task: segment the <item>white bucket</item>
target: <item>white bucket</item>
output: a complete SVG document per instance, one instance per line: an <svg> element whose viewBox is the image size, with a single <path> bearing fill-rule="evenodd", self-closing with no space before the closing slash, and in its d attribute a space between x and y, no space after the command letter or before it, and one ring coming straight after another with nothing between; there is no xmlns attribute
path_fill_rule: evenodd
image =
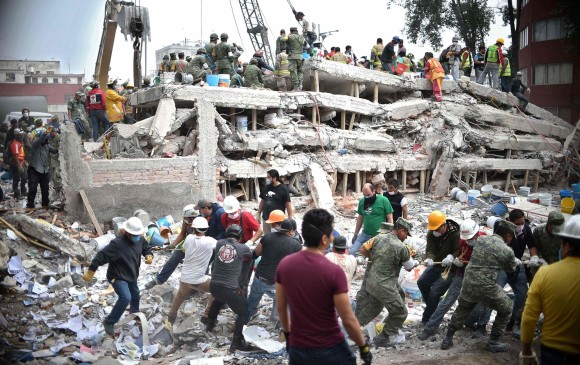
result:
<svg viewBox="0 0 580 365"><path fill-rule="evenodd" d="M119 235L121 229L123 228L124 224L127 220L126 218L122 217L115 217L113 218L112 219L113 227L115 235Z"/></svg>
<svg viewBox="0 0 580 365"><path fill-rule="evenodd" d="M97 248L97 251L99 251L108 245L115 237L116 236L112 233L106 233L108 234L91 239L90 244Z"/></svg>
<svg viewBox="0 0 580 365"><path fill-rule="evenodd" d="M551 206L552 196L552 194L546 193L542 193L540 194L539 195L539 204L542 205L547 206Z"/></svg>
<svg viewBox="0 0 580 365"><path fill-rule="evenodd" d="M230 86L230 75L228 74L219 74L218 77L219 75L218 87L225 87L229 88Z"/></svg>
<svg viewBox="0 0 580 365"><path fill-rule="evenodd" d="M493 191L493 186L491 185L484 185L483 187L482 185L481 191L482 197L486 198L490 196L492 189Z"/></svg>
<svg viewBox="0 0 580 365"><path fill-rule="evenodd" d="M245 132L247 132L248 128L248 120L247 116L236 116L236 124L237 130L241 130Z"/></svg>
<svg viewBox="0 0 580 365"><path fill-rule="evenodd" d="M489 217L488 218L486 224L489 228L493 229L496 221L503 219L500 217L495 216L491 216Z"/></svg>
<svg viewBox="0 0 580 365"><path fill-rule="evenodd" d="M469 190L467 194L468 195L468 199L469 205L473 206L474 204L474 199L480 196L481 194L479 190Z"/></svg>
<svg viewBox="0 0 580 365"><path fill-rule="evenodd" d="M456 195L456 200L458 200L460 202L464 203L468 201L468 197L467 193L463 191L458 191Z"/></svg>
<svg viewBox="0 0 580 365"><path fill-rule="evenodd" d="M420 266L413 269L409 272L404 272L400 273L400 284L407 298L418 301L421 300L422 296L417 284L417 280L425 269L425 266Z"/></svg>
<svg viewBox="0 0 580 365"><path fill-rule="evenodd" d="M450 193L450 197L451 199L455 199L458 192L462 190L460 189L462 188L456 187L452 189Z"/></svg>
<svg viewBox="0 0 580 365"><path fill-rule="evenodd" d="M133 216L139 218L144 226L147 227L151 221L150 218L149 214L144 210L143 209L139 209L134 212Z"/></svg>
<svg viewBox="0 0 580 365"><path fill-rule="evenodd" d="M523 186L519 188L519 195L526 197L530 195L531 189L532 188Z"/></svg>

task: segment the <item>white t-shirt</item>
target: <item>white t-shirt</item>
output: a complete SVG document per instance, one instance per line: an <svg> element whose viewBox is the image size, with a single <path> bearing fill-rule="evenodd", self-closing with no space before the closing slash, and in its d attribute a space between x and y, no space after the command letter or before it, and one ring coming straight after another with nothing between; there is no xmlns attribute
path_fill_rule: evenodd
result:
<svg viewBox="0 0 580 365"><path fill-rule="evenodd" d="M200 284L205 282L208 277L205 273L207 268L217 241L213 237L202 236L200 237L190 233L185 240L183 246L185 253L184 263L183 263L181 279L184 283L193 284Z"/></svg>
<svg viewBox="0 0 580 365"><path fill-rule="evenodd" d="M350 287L351 282L355 275L356 274L357 264L356 258L354 256L347 254L339 254L335 252L331 252L326 254L326 258L335 264L339 265L344 272L346 276L348 286Z"/></svg>

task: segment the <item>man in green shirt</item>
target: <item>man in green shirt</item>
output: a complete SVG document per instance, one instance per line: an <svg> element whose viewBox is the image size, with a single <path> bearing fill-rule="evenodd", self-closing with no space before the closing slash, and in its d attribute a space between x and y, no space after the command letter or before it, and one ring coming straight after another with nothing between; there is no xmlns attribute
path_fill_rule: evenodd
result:
<svg viewBox="0 0 580 365"><path fill-rule="evenodd" d="M380 194L376 194L374 186L368 183L363 186L362 192L364 197L359 202L357 211L358 215L351 247L348 254L355 255L358 253L361 246L367 241L375 236L381 227L381 223L386 221L393 224L393 209L388 199ZM362 233L359 233L362 227Z"/></svg>

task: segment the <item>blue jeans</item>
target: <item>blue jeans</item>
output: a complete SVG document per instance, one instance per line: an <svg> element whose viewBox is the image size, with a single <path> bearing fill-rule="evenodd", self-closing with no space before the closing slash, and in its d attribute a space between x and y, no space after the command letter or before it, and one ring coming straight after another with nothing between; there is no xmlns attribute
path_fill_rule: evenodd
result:
<svg viewBox="0 0 580 365"><path fill-rule="evenodd" d="M359 251L361 247L365 242L374 237L363 232L361 232L358 236L356 241L353 243L349 249L349 254L353 256L355 256Z"/></svg>
<svg viewBox="0 0 580 365"><path fill-rule="evenodd" d="M520 100L521 104L521 109L523 109L525 110L529 102L527 98L525 97L523 93L519 92L512 92L512 94L518 98Z"/></svg>
<svg viewBox="0 0 580 365"><path fill-rule="evenodd" d="M542 343L540 351L540 363L543 365L575 365L580 363L580 355L572 354L567 354L558 350L545 346Z"/></svg>
<svg viewBox="0 0 580 365"><path fill-rule="evenodd" d="M156 275L156 280L158 284L162 284L166 282L177 267L183 260L185 256L185 252L180 249L174 249L174 250L169 260L165 263L160 272Z"/></svg>
<svg viewBox="0 0 580 365"><path fill-rule="evenodd" d="M445 315L457 300L460 294L462 285L463 277L455 275L447 292L444 299L439 303L435 311L431 316L425 328L427 330L433 332L437 330Z"/></svg>
<svg viewBox="0 0 580 365"><path fill-rule="evenodd" d="M94 109L89 111L89 115L92 122L93 135L93 139L96 143L99 137L99 123L103 123L103 127L106 132L111 126L111 124L108 119L105 110Z"/></svg>
<svg viewBox="0 0 580 365"><path fill-rule="evenodd" d="M503 288L508 283L513 290L515 298L511 318L508 326L511 327L515 323L520 324L522 312L527 296L528 286L525 271L523 267L518 267L514 273L507 274L504 270L500 271L497 281L498 285ZM487 308L483 319L485 324L489 321L492 310Z"/></svg>
<svg viewBox="0 0 580 365"><path fill-rule="evenodd" d="M252 283L250 293L248 299L248 318L250 318L257 312L257 308L259 303L261 299L264 294L268 295L269 297L273 299L273 306L271 310L270 319L272 321L278 321L278 316L276 304L275 284L269 285L255 276Z"/></svg>
<svg viewBox="0 0 580 365"><path fill-rule="evenodd" d="M417 284L422 294L423 300L426 304L422 319L422 323L427 323L437 308L441 297L449 288L453 280L454 274L449 274L447 279L443 279L441 274L445 268L438 266L431 266L425 270L418 280Z"/></svg>
<svg viewBox="0 0 580 365"><path fill-rule="evenodd" d="M128 304L130 304L130 313L139 312L140 293L137 282L128 282L120 280L115 280L111 283L118 297L117 301L113 307L109 315L106 319L107 323L112 324L117 323L125 310Z"/></svg>
<svg viewBox="0 0 580 365"><path fill-rule="evenodd" d="M356 357L349 347L346 341L342 342L329 348L303 348L289 347L289 365L356 365Z"/></svg>
<svg viewBox="0 0 580 365"><path fill-rule="evenodd" d="M383 70L384 71L390 74L393 74L392 67L392 62L385 62L381 61Z"/></svg>

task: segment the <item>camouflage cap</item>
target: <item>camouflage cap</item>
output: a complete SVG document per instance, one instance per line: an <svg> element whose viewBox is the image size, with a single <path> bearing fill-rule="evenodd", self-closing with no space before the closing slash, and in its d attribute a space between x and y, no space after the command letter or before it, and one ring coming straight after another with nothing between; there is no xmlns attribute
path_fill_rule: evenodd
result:
<svg viewBox="0 0 580 365"><path fill-rule="evenodd" d="M516 226L516 225L511 222L501 219L497 224L498 229L500 227L506 228L512 231L515 231L517 227Z"/></svg>
<svg viewBox="0 0 580 365"><path fill-rule="evenodd" d="M394 228L394 226L392 223L386 222L382 222L381 225L380 230L379 228L378 233L387 233L391 232Z"/></svg>
<svg viewBox="0 0 580 365"><path fill-rule="evenodd" d="M413 227L413 224L409 221L401 217L399 217L396 222L396 223L404 228L408 231L408 236L411 236L411 231Z"/></svg>
<svg viewBox="0 0 580 365"><path fill-rule="evenodd" d="M548 218L548 223L552 225L553 226L560 226L564 224L565 222L565 218L563 214L559 211L558 210L554 210L549 213Z"/></svg>
<svg viewBox="0 0 580 365"><path fill-rule="evenodd" d="M82 97L84 94L80 91L78 91L74 94L80 97Z"/></svg>

